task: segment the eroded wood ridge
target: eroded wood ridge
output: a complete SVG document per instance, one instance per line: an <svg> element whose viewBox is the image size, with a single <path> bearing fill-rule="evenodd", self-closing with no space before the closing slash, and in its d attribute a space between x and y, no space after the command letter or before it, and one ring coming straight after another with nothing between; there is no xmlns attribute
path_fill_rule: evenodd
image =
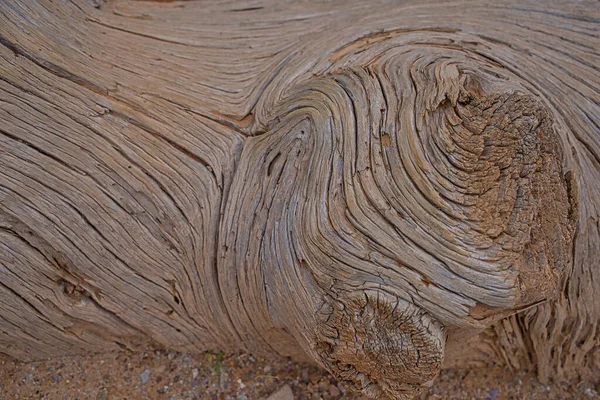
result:
<svg viewBox="0 0 600 400"><path fill-rule="evenodd" d="M227 349L314 359L352 388L374 397L411 398L434 378L443 364L477 361L490 356L517 369L535 365L541 379L597 379L600 375L600 256L600 95L597 4L582 2L402 2L345 2L343 6L330 4L255 2L141 2L125 0L0 2L0 351L25 360L77 351L134 348L141 339L186 350ZM467 352L460 350L467 335L477 344Z"/></svg>

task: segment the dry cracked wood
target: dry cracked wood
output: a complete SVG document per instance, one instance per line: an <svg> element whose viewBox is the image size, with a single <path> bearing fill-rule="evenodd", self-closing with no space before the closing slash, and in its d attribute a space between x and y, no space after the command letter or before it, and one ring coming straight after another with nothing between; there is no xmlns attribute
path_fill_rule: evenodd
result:
<svg viewBox="0 0 600 400"><path fill-rule="evenodd" d="M25 360L81 351L103 351L150 341L185 350L240 350L312 359L333 372L345 385L375 398L411 398L433 379L442 366L491 359L519 368L536 367L541 378L592 380L600 377L600 224L600 49L598 4L590 2L507 2L497 5L481 2L364 2L331 4L260 2L61 1L8 1L0 4L0 352Z"/></svg>

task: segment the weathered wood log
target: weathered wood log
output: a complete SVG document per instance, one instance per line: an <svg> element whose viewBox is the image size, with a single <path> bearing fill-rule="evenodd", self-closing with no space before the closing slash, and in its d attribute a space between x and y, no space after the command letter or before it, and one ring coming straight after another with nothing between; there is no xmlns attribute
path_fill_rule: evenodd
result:
<svg viewBox="0 0 600 400"><path fill-rule="evenodd" d="M600 379L600 78L599 7L595 2L403 2L365 2L330 4L259 2L44 1L2 1L0 12L0 352L26 361L76 352L132 348L144 341L186 350L241 350L313 360L331 371L350 388L376 398L409 399L434 378L443 365L495 360L516 368L535 366L541 379Z"/></svg>

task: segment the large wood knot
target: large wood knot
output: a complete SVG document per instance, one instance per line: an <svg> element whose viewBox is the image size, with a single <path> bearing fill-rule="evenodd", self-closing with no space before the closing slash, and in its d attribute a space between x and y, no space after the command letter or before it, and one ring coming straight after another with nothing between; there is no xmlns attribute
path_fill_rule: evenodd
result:
<svg viewBox="0 0 600 400"><path fill-rule="evenodd" d="M318 358L345 386L355 391L376 399L411 399L436 377L442 364L445 339L443 327L420 308L400 299L392 299L380 293L371 293L344 303L335 301L322 308L319 316L321 320L314 348Z"/></svg>

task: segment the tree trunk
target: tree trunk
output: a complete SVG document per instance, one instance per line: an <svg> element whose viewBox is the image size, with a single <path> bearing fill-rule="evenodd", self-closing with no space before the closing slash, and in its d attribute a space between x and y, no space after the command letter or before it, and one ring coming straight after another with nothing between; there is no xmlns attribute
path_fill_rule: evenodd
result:
<svg viewBox="0 0 600 400"><path fill-rule="evenodd" d="M452 2L432 1L331 3L134 1L66 0L20 1L0 2L0 352L25 361L77 352L132 348L148 341L187 351L237 350L315 360L350 388L376 398L410 399L445 366L493 360L517 368L535 367L541 379L600 379L600 77L599 8L596 2Z"/></svg>

